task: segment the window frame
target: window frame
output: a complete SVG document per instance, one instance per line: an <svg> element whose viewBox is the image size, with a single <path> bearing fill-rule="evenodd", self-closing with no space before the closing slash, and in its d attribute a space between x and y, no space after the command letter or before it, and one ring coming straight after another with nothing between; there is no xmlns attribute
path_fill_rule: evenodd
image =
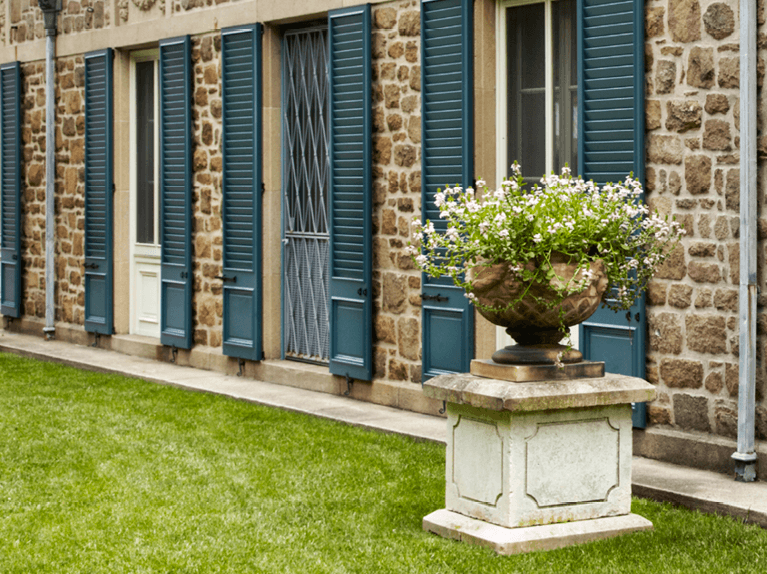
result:
<svg viewBox="0 0 767 574"><path fill-rule="evenodd" d="M545 107L546 111L545 126L545 172L550 173L554 168L555 148L556 144L554 67L553 4L562 0L500 0L496 5L496 87L496 111L497 125L504 128L497 130L496 153L496 179L499 183L508 176L511 170L508 164L508 136L508 45L506 12L508 8L537 4L544 4L545 34L544 38L545 78ZM560 69L564 63L559 62ZM562 88L569 89L569 85ZM561 109L560 114L565 112ZM577 0L567 0L573 2Z"/></svg>
<svg viewBox="0 0 767 574"><path fill-rule="evenodd" d="M160 245L160 227L159 168L159 61L160 56L159 48L131 52L130 75L130 175L130 233L131 249L142 255L154 256L159 253L157 249ZM137 243L137 187L138 183L137 172L137 115L136 92L137 84L136 63L154 61L154 170L154 243Z"/></svg>

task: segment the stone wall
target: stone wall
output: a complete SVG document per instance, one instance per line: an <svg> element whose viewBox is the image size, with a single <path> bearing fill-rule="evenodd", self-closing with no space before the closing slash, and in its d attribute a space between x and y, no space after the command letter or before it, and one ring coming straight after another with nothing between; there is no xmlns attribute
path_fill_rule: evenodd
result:
<svg viewBox="0 0 767 574"><path fill-rule="evenodd" d="M194 68L193 118L194 122L193 134L194 150L193 162L194 180L193 186L194 202L193 262L194 268L193 323L195 327L194 338L195 344L219 347L222 343L222 282L214 277L222 273L221 173L222 169L221 141L222 125L222 106L220 88L220 34L209 34L192 38L192 57Z"/></svg>
<svg viewBox="0 0 767 574"><path fill-rule="evenodd" d="M374 312L375 338L375 379L421 382L420 276L405 248L410 237L412 218L420 213L421 176L420 167L421 118L420 113L420 7L416 0L407 0L373 7L373 78L374 106L373 111L374 217L374 259L373 272L375 303Z"/></svg>
<svg viewBox="0 0 767 574"><path fill-rule="evenodd" d="M58 34L64 34L78 33L108 27L110 22L110 3L105 0L73 0L63 2L63 8L58 17ZM12 0L10 6L10 35L7 43L17 44L44 38L43 16L36 0ZM3 17L6 11L2 10Z"/></svg>
<svg viewBox="0 0 767 574"><path fill-rule="evenodd" d="M237 0L173 0L173 8L175 12L185 12L200 8L215 6L231 2Z"/></svg>
<svg viewBox="0 0 767 574"><path fill-rule="evenodd" d="M738 0L648 0L646 7L646 86L647 172L646 183L648 202L662 213L671 214L683 223L688 234L652 283L648 293L648 338L647 379L658 386L658 399L647 408L650 424L669 425L683 430L709 432L734 438L737 430L738 355L739 214L739 59ZM761 217L765 183L765 108L762 102L757 120L760 140L759 187L759 211ZM764 0L759 1L759 101L763 101L761 94L767 33L764 20ZM757 397L760 404L764 395L765 370L761 358L766 341L761 327L758 344ZM759 287L764 290L763 267L767 219L759 219ZM767 411L762 403L758 409L758 436L767 439ZM760 300L759 323L764 326L767 318Z"/></svg>
<svg viewBox="0 0 767 574"><path fill-rule="evenodd" d="M84 235L84 64L82 56L58 58L56 65L56 142L55 243L56 265L55 320L81 325L84 321L84 290L82 274ZM45 164L46 142L44 63L40 62L22 65L22 80L25 92L22 115L23 161L23 280L24 314L39 317L45 317Z"/></svg>
<svg viewBox="0 0 767 574"><path fill-rule="evenodd" d="M21 75L24 94L22 101L22 197L22 272L23 314L32 316L45 317L45 154L46 150L45 131L45 62L35 62L21 65Z"/></svg>

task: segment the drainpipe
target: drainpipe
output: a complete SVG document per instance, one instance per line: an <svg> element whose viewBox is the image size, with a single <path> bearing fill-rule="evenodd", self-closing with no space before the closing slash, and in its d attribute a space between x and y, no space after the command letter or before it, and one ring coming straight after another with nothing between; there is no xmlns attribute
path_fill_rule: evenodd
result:
<svg viewBox="0 0 767 574"><path fill-rule="evenodd" d="M756 73L757 65L756 0L740 0L740 274L739 297L739 375L737 452L733 453L737 481L750 482L756 479L757 456L755 450L755 367L756 345L756 298L757 294L756 277L756 236L757 200L756 193L757 175L756 132L757 102Z"/></svg>
<svg viewBox="0 0 767 574"><path fill-rule="evenodd" d="M46 259L45 268L46 302L45 325L43 330L47 339L53 339L55 333L54 320L55 266L54 241L55 225L54 216L55 204L54 200L55 180L55 74L54 66L55 40L57 29L57 16L62 7L62 0L38 0L39 6L43 12L46 35L46 235Z"/></svg>

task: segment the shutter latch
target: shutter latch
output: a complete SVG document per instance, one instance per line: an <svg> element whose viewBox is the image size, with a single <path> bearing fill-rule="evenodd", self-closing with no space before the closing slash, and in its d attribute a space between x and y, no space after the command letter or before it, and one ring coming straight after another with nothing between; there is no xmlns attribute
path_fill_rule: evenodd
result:
<svg viewBox="0 0 767 574"><path fill-rule="evenodd" d="M448 297L440 296L442 295L438 293L437 295L427 295L421 294L420 296L422 300L427 301L435 301L439 302L448 301L449 299Z"/></svg>

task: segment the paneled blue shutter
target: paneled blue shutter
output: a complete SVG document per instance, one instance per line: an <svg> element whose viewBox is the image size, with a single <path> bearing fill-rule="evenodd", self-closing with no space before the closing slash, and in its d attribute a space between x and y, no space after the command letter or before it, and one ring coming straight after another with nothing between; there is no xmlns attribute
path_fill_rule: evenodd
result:
<svg viewBox="0 0 767 574"><path fill-rule="evenodd" d="M371 79L371 29L369 4L348 9L330 11L328 20L329 56L330 194L329 211L330 233L330 346L330 373L361 380L372 380L372 212L371 132L372 110Z"/></svg>
<svg viewBox="0 0 767 574"><path fill-rule="evenodd" d="M2 138L1 177L0 193L1 209L0 243L2 247L0 255L0 313L6 316L17 318L21 315L22 296L21 279L21 137L20 121L21 115L21 78L19 61L0 66L0 105Z"/></svg>
<svg viewBox="0 0 767 574"><path fill-rule="evenodd" d="M433 222L438 231L445 231L445 222L439 218L439 210L434 204L434 196L438 189L456 185L471 186L473 181L473 0L423 0L421 7L422 151L422 217ZM422 381L445 372L468 372L474 351L474 311L462 292L446 277L436 279L422 275Z"/></svg>
<svg viewBox="0 0 767 574"><path fill-rule="evenodd" d="M223 353L229 356L252 360L262 360L262 262L261 255L262 209L262 91L261 24L223 29L221 40L222 59L223 177L222 184L223 208Z"/></svg>
<svg viewBox="0 0 767 574"><path fill-rule="evenodd" d="M192 315L192 292L193 278L191 256L192 210L191 163L191 80L190 41L188 36L160 41L159 77L160 89L160 159L161 319L161 344L190 349L193 340Z"/></svg>
<svg viewBox="0 0 767 574"><path fill-rule="evenodd" d="M584 178L593 180L599 184L622 181L631 172L644 183L644 3L631 0L579 0L578 36L579 40L578 68L579 133L578 145L579 161ZM607 309L600 309L580 327L581 350L587 360L605 361L606 371L645 378L645 315L644 300L640 300L628 313L617 314ZM635 426L645 427L644 405L635 405L634 418Z"/></svg>
<svg viewBox="0 0 767 574"><path fill-rule="evenodd" d="M112 49L85 54L85 248L85 331L110 335L113 331L113 236L112 232L113 202L113 152Z"/></svg>

